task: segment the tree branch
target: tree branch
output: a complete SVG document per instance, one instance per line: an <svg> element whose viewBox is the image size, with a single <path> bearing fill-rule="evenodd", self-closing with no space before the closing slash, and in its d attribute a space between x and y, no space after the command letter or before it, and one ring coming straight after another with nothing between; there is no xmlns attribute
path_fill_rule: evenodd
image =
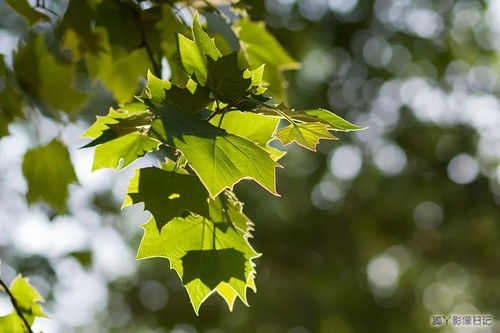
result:
<svg viewBox="0 0 500 333"><path fill-rule="evenodd" d="M143 26L141 18L140 13L136 13L136 17L140 28L142 42L142 46L145 48L149 58L152 64L154 73L156 76L161 77L161 65L157 63L154 57L154 55L151 48L147 42L147 39L144 27Z"/></svg>
<svg viewBox="0 0 500 333"><path fill-rule="evenodd" d="M0 286L5 290L8 295L15 310L18 315L19 316L26 327L29 333L33 333L30 326L27 321L18 305L16 300L14 296L12 294L7 286L1 278L0 279Z"/></svg>
<svg viewBox="0 0 500 333"><path fill-rule="evenodd" d="M146 33L143 24L141 17L142 8L141 5L141 1L137 1L137 6L135 6L126 2L122 2L118 0L115 0L118 4L123 5L131 11L134 15L140 30L141 38L142 41L140 46L145 48L148 56L150 60L153 67L153 71L156 76L161 77L161 64L158 64L155 59L151 48L147 41Z"/></svg>

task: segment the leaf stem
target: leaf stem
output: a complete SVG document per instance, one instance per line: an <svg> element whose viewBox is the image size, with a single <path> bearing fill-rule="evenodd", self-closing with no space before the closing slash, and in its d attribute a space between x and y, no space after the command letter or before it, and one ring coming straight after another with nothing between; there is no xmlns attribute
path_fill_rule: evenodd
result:
<svg viewBox="0 0 500 333"><path fill-rule="evenodd" d="M295 124L295 123L291 117L290 117L285 113L277 108L270 108L273 110L277 113L284 117L285 119L293 125ZM270 107L268 106L266 105L266 107Z"/></svg>
<svg viewBox="0 0 500 333"><path fill-rule="evenodd" d="M156 61L154 57L154 55L150 46L147 42L147 39L145 31L139 14L138 12L136 16L139 24L142 41L141 47L142 46L145 48L153 67L154 73L156 76L161 77L161 65L159 65Z"/></svg>
<svg viewBox="0 0 500 333"><path fill-rule="evenodd" d="M215 111L211 114L210 115L207 119L207 121L209 121L213 118L218 114L219 114L221 110L219 109Z"/></svg>
<svg viewBox="0 0 500 333"><path fill-rule="evenodd" d="M179 162L181 158L180 154L180 152L177 156L175 164L173 171L174 172L176 172L179 166Z"/></svg>
<svg viewBox="0 0 500 333"><path fill-rule="evenodd" d="M225 115L227 112L223 112L221 116L218 124L218 128L220 128Z"/></svg>
<svg viewBox="0 0 500 333"><path fill-rule="evenodd" d="M248 98L249 101L254 102L272 110L280 115L287 120L290 124L294 125L295 123L292 118L282 111L280 110L276 107L260 101Z"/></svg>
<svg viewBox="0 0 500 333"><path fill-rule="evenodd" d="M33 333L32 329L31 328L18 305L16 300L15 298L3 280L0 277L0 285L5 291L8 295L13 306L16 311L16 312L21 319L23 323L26 327L29 333Z"/></svg>

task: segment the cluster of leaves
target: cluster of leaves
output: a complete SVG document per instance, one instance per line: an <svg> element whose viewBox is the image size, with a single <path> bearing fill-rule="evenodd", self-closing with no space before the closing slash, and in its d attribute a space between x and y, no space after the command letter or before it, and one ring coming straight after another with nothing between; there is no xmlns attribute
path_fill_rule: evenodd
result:
<svg viewBox="0 0 500 333"><path fill-rule="evenodd" d="M0 292L7 292L9 299L10 297L14 307L11 313L0 318L0 332L13 333L18 333L31 332L30 328L36 317L45 317L41 304L44 300L35 288L30 284L28 279L18 275L12 282L8 288L2 282L0 288Z"/></svg>
<svg viewBox="0 0 500 333"><path fill-rule="evenodd" d="M282 104L270 104L263 83L264 65L251 69L245 51L219 49L215 41L202 28L195 13L190 35L178 34L179 58L188 79L182 87L148 73L148 81L143 92L134 102L122 105L118 110L111 109L107 115L98 119L82 136L94 139L86 147L96 146L92 169L124 167L145 154L163 148L175 151L176 161L167 160L158 167L137 169L130 183L123 207L142 202L153 218L144 225L145 234L139 249L138 258L167 257L184 284L196 312L204 300L215 290L223 297L231 309L237 297L247 304L246 288L255 289L254 280L255 272L252 260L260 255L248 243L252 224L242 211L242 205L231 190L241 179L252 179L271 193L277 195L275 176L278 160L286 153L271 146L270 142L278 138L285 146L293 141L314 152L320 139L335 139L330 130L355 130L360 128L325 110L291 111ZM287 124L278 129L281 120Z"/></svg>
<svg viewBox="0 0 500 333"><path fill-rule="evenodd" d="M120 0L72 0L49 38L59 41L58 47L48 47L44 37L36 34L17 50L13 58L13 72L4 65L0 73L13 82L6 85L8 100L0 102L3 117L9 121L22 114L23 102L56 119L74 118L74 114L91 103L93 93L104 87L111 93L118 105L96 121L82 136L93 140L84 147L95 147L93 170L104 168L123 168L148 153L154 152L162 160L158 167L137 169L129 185L123 207L142 202L153 217L144 226L145 233L138 252L138 258L165 257L181 278L196 312L207 297L215 292L222 295L231 310L237 297L247 304L246 288L254 289L255 270L253 260L259 256L249 243L253 224L242 211L243 205L232 192L234 185L244 179L251 179L276 196L276 169L286 152L278 149L277 140L286 145L294 142L314 152L320 139L336 140L331 131L353 131L361 128L324 109L295 111L286 105L284 70L299 68L297 64L266 29L263 23L250 21L242 7L233 6L232 14L240 18L234 23L224 16L212 1L187 2L191 6L203 10L210 34L201 26L197 11L188 25L177 13L180 7L173 1L151 3L151 8L143 9L140 1ZM23 171L28 183L28 202L44 200L62 214L65 210L68 184L77 180L67 150L61 141L54 139L50 144L27 151L23 163ZM11 5L32 24L47 21L47 16L29 6L25 0ZM172 72L169 80L159 78L164 59ZM88 79L87 86L76 88L73 84L76 73ZM147 72L147 82L141 92L136 96L141 79Z"/></svg>

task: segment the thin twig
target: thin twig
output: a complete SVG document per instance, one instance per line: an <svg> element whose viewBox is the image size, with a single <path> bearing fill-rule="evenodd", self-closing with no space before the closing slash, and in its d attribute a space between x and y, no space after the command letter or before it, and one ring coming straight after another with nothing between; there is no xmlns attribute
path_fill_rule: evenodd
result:
<svg viewBox="0 0 500 333"><path fill-rule="evenodd" d="M122 5L123 5L127 8L133 13L136 20L139 26L141 37L141 42L140 46L145 48L153 67L153 71L156 76L161 77L161 65L158 64L154 58L154 56L150 46L147 42L146 34L141 17L141 10L142 12L141 2L138 2L139 9L135 6L126 2L122 2L117 0L114 1Z"/></svg>
<svg viewBox="0 0 500 333"><path fill-rule="evenodd" d="M220 114L221 110L222 109L219 109L215 111L211 114L210 115L207 119L207 121L209 121L215 117L216 115Z"/></svg>
<svg viewBox="0 0 500 333"><path fill-rule="evenodd" d="M217 127L220 128L222 124L223 119L227 112L223 112L221 116Z"/></svg>
<svg viewBox="0 0 500 333"><path fill-rule="evenodd" d="M179 166L179 161L181 157L180 156L180 152L178 156L177 154L177 157L173 171L174 172L176 172Z"/></svg>
<svg viewBox="0 0 500 333"><path fill-rule="evenodd" d="M58 13L49 8L40 6L38 7L36 7L42 10L44 10L53 15L59 18L61 18L61 15Z"/></svg>
<svg viewBox="0 0 500 333"><path fill-rule="evenodd" d="M5 291L8 295L14 308L19 316L26 327L29 333L33 333L30 326L27 321L18 305L16 300L3 280L0 277L0 284Z"/></svg>
<svg viewBox="0 0 500 333"><path fill-rule="evenodd" d="M246 99L249 101L254 102L269 109L270 109L284 118L290 123L292 124L296 124L295 123L292 118L278 108L274 106L270 105L266 103L261 102L257 100L249 98Z"/></svg>
<svg viewBox="0 0 500 333"><path fill-rule="evenodd" d="M236 106L244 100L245 98L241 97L243 98L239 98L231 103L230 103L221 109L219 105L219 101L216 99L215 98L216 104L217 104L216 109L207 119L207 121L209 121L217 115L222 113L222 117L226 112L230 111Z"/></svg>
<svg viewBox="0 0 500 333"><path fill-rule="evenodd" d="M142 22L140 15L140 13L136 13L136 17L140 28L142 43L141 47L142 46L145 48L153 67L154 73L156 75L161 78L161 70L160 66L156 61L154 58L154 54L153 54L152 50L147 42L146 35Z"/></svg>

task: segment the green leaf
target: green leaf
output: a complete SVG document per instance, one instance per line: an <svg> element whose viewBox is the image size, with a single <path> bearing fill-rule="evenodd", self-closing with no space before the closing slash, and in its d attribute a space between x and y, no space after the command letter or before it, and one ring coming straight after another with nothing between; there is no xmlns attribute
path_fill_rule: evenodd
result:
<svg viewBox="0 0 500 333"><path fill-rule="evenodd" d="M230 310L231 312L233 309L233 307L238 295L236 292L229 284L225 283L220 283L216 289L218 293L227 303ZM253 289L255 293L256 292L256 288L254 280L255 279L255 275L253 274L249 274L249 276L247 280L247 288Z"/></svg>
<svg viewBox="0 0 500 333"><path fill-rule="evenodd" d="M147 78L147 83L145 89L145 91L149 99L151 99L155 106L161 106L164 101L165 97L165 91L171 88L172 84L167 80L163 80L154 76L148 69Z"/></svg>
<svg viewBox="0 0 500 333"><path fill-rule="evenodd" d="M243 204L238 200L233 192L226 190L215 198L210 200L209 208L210 212L209 216L212 221L217 222L223 222L231 224L243 232L244 232L246 237L251 237L250 231L252 231L254 224L243 212Z"/></svg>
<svg viewBox="0 0 500 333"><path fill-rule="evenodd" d="M77 91L72 88L76 68L74 64L66 64L57 62L55 58L48 52L42 37L38 37L31 41L24 46L19 48L14 56L14 67L21 87L29 94L38 99L40 103L51 107L57 110L62 110L67 112L71 112L80 108L87 98L86 94Z"/></svg>
<svg viewBox="0 0 500 333"><path fill-rule="evenodd" d="M100 132L97 137L93 141L82 147L83 148L93 147L99 144L102 144L133 132L142 132L149 127L152 121L152 114L148 111L144 111L132 114L126 118L119 118L125 113L120 113L113 110L109 111L120 116L116 118L109 118L105 117L98 120L85 134L89 137L92 136L88 134L89 130L91 134L97 134L99 130ZM103 126L102 130L98 129L101 124ZM95 133L91 132L95 130Z"/></svg>
<svg viewBox="0 0 500 333"><path fill-rule="evenodd" d="M178 168L174 171L168 171L154 167L136 169L134 175L130 180L127 190L127 195L122 206L122 208L138 203L144 202L144 209L149 211L154 216L159 231L169 221L185 212L191 212L208 217L208 193L202 184L196 176L183 173L183 169Z"/></svg>
<svg viewBox="0 0 500 333"><path fill-rule="evenodd" d="M43 308L39 303L44 301L43 297L39 294L37 290L30 284L28 279L18 275L12 282L9 288L12 294L16 300L17 304L22 311L32 317L44 317Z"/></svg>
<svg viewBox="0 0 500 333"><path fill-rule="evenodd" d="M64 47L71 49L73 60L78 61L87 52L97 53L104 50L105 47L102 34L94 30L92 26L96 14L94 6L90 1L85 0L81 1L70 1L60 24L60 29L64 29Z"/></svg>
<svg viewBox="0 0 500 333"><path fill-rule="evenodd" d="M0 54L0 76L3 76L7 74L8 73L8 69L5 63L5 56L2 54Z"/></svg>
<svg viewBox="0 0 500 333"><path fill-rule="evenodd" d="M38 11L31 7L27 0L6 0L7 4L8 4L19 14L28 20L30 27L40 21L46 22L50 22L50 18L46 15Z"/></svg>
<svg viewBox="0 0 500 333"><path fill-rule="evenodd" d="M91 266L93 259L93 255L91 251L90 250L87 250L83 251L76 251L68 253L68 256L71 257L75 258L82 266L83 267L88 268Z"/></svg>
<svg viewBox="0 0 500 333"><path fill-rule="evenodd" d="M28 278L24 278L19 274L12 282L9 289L24 317L30 326L33 324L35 317L45 317L41 304L44 300L38 292L29 282ZM25 333L27 329L21 318L14 309L9 315L0 317L0 332L11 333Z"/></svg>
<svg viewBox="0 0 500 333"><path fill-rule="evenodd" d="M286 70L294 70L300 68L300 64L295 61L284 49L274 37L266 30L264 22L253 22L247 19L243 19L235 23L235 30L240 39L242 49L251 68L257 68L263 64L267 65L263 78L269 85L268 89L271 95L275 98L281 100L285 100L285 94L286 82L281 73Z"/></svg>
<svg viewBox="0 0 500 333"><path fill-rule="evenodd" d="M178 37L178 45L180 58L184 68L189 75L194 75L199 83L202 85L205 85L207 78L206 58L199 48L196 42L191 40L183 35L179 34Z"/></svg>
<svg viewBox="0 0 500 333"><path fill-rule="evenodd" d="M167 144L180 150L192 168L200 178L212 197L214 197L226 188L231 188L242 179L249 178L254 180L272 193L276 195L275 168L280 165L274 161L267 152L253 142L235 135L231 134L187 113L171 107L166 107L158 111L159 119L154 122L152 126L154 133Z"/></svg>
<svg viewBox="0 0 500 333"><path fill-rule="evenodd" d="M125 53L131 52L141 46L143 39L141 32L143 28L140 16L141 11L139 6L136 2L128 0L124 1L103 1L101 0L96 7L96 11L94 16L95 26L106 31L109 38L109 43L116 52Z"/></svg>
<svg viewBox="0 0 500 333"><path fill-rule="evenodd" d="M0 332L5 333L25 333L27 332L26 327L21 318L22 317L19 317L17 313L13 312L8 315L1 317L0 318Z"/></svg>
<svg viewBox="0 0 500 333"><path fill-rule="evenodd" d="M312 151L316 151L316 147L320 139L336 140L337 138L328 132L329 126L325 124L321 123L295 123L287 126L277 131L276 136L285 146L293 142L294 142Z"/></svg>
<svg viewBox="0 0 500 333"><path fill-rule="evenodd" d="M8 134L8 125L12 122L17 118L24 118L22 107L23 105L22 98L19 93L10 86L7 85L4 89L0 91L0 138Z"/></svg>
<svg viewBox="0 0 500 333"><path fill-rule="evenodd" d="M93 171L103 168L124 168L133 162L138 158L143 156L147 153L158 149L161 143L159 141L148 136L144 133L135 131L128 134L121 136L116 139L97 145L95 149L92 170ZM123 165L119 165L123 159Z"/></svg>
<svg viewBox="0 0 500 333"><path fill-rule="evenodd" d="M117 124L121 119L125 119L130 117L136 114L144 114L147 109L147 107L141 103L130 103L123 106L117 110L110 108L108 114L105 116L97 116L97 118L93 125L92 125L80 136L86 138L96 139L102 135L104 131L108 130L112 124Z"/></svg>
<svg viewBox="0 0 500 333"><path fill-rule="evenodd" d="M234 301L234 294L225 292L227 287L232 288L239 297L247 304L246 295L249 277L255 273L252 260L260 255L253 250L241 231L224 222L215 223L201 216L191 215L185 218L177 218L169 222L159 232L153 218L143 226L145 232L136 258L141 259L157 257L167 258L170 263L170 267L176 271L184 284L194 309L197 314L201 305L210 295L216 291L224 297L229 297L225 300L231 308Z"/></svg>
<svg viewBox="0 0 500 333"><path fill-rule="evenodd" d="M198 12L196 12L193 18L192 27L192 32L194 39L200 50L202 54L210 57L214 60L217 60L222 54L218 49L213 38L210 38L206 32L204 31L199 22L198 17Z"/></svg>
<svg viewBox="0 0 500 333"><path fill-rule="evenodd" d="M183 163L176 163L168 159L160 168L153 167L136 169L134 175L130 180L126 195L122 208L142 202L144 203L144 209L149 211L155 219L159 230L169 221L185 213L190 212L209 218L213 221L230 223L244 232L248 232L253 224L243 212L243 205L232 192L226 190L214 199L210 199L207 191L197 176L189 174L186 170L178 165Z"/></svg>
<svg viewBox="0 0 500 333"><path fill-rule="evenodd" d="M293 119L309 122L321 122L329 125L329 130L342 131L354 131L366 129L366 127L360 127L351 123L330 111L323 109L316 109L314 110L308 110L292 112L290 114Z"/></svg>
<svg viewBox="0 0 500 333"><path fill-rule="evenodd" d="M67 111L73 111L79 108L87 98L85 94L72 89L74 74L76 69L74 65L64 64L57 63L53 57L47 54L46 58L41 59L40 71L39 73L41 81L39 93L42 101L47 103L56 109Z"/></svg>
<svg viewBox="0 0 500 333"><path fill-rule="evenodd" d="M128 103L118 110L110 109L109 113L105 116L98 116L96 122L81 136L94 139L94 140L81 148L96 146L92 170L94 171L101 168L116 168L120 165L120 161L123 159L122 169L148 152L157 150L161 142L148 136L146 131L150 126L152 119L152 115L145 105L141 103Z"/></svg>
<svg viewBox="0 0 500 333"><path fill-rule="evenodd" d="M233 111L225 114L220 127L230 133L250 140L256 143L270 154L273 160L277 161L287 153L279 150L268 145L271 140L274 139L274 134L279 123L280 117L247 112ZM214 125L218 125L220 121L221 115L215 115L210 122Z"/></svg>
<svg viewBox="0 0 500 333"><path fill-rule="evenodd" d="M238 99L246 95L252 83L252 79L244 77L244 72L239 68L238 61L238 52L234 52L219 58L216 62L208 58L208 84L216 99L226 103L233 103Z"/></svg>
<svg viewBox="0 0 500 333"><path fill-rule="evenodd" d="M245 70L244 74L244 78L250 78L251 80L251 86L255 88L255 94L257 95L261 95L268 89L263 86L263 79L265 64L262 64L261 66L253 70Z"/></svg>
<svg viewBox="0 0 500 333"><path fill-rule="evenodd" d="M189 39L182 34L178 34L178 48L181 61L185 69L189 75L195 75L196 79L201 85L205 85L207 78L207 56L216 61L221 55L215 44L214 39L209 37L199 24L198 17L198 13L196 12L193 18L192 27L192 35L194 40Z"/></svg>
<svg viewBox="0 0 500 333"><path fill-rule="evenodd" d="M190 113L196 113L204 109L208 105L211 100L210 95L209 97L210 92L207 88L199 85L191 79L187 81L186 86L182 88L176 85L172 85L168 80L162 80L156 77L148 71L148 82L145 89L144 97L152 102L152 108L159 107L167 103L168 103Z"/></svg>
<svg viewBox="0 0 500 333"><path fill-rule="evenodd" d="M199 85L195 87L193 93L188 87L184 88L179 87L174 85L170 89L165 91L165 101L177 107L182 110L193 114L205 109L211 100L210 95L210 91L205 87Z"/></svg>
<svg viewBox="0 0 500 333"><path fill-rule="evenodd" d="M254 142L261 146L265 146L273 139L273 135L280 121L280 117L275 116L271 116L253 113L237 111L232 111L225 114L220 127L230 133L245 138ZM216 115L209 121L215 126L219 125L221 115Z"/></svg>
<svg viewBox="0 0 500 333"><path fill-rule="evenodd" d="M89 70L90 76L101 81L107 89L111 91L118 103L124 103L131 100L139 87L139 79L147 73L150 63L146 50L141 48L133 51L119 58L115 58L109 53L100 53L96 55L90 53L86 54L85 59Z"/></svg>
<svg viewBox="0 0 500 333"><path fill-rule="evenodd" d="M28 188L27 199L29 204L38 200L42 200L54 207L60 213L65 212L65 204L68 194L68 185L73 182L77 182L77 178L66 147L61 141L54 139L49 144L29 150L24 156L22 167L23 172L28 184Z"/></svg>

